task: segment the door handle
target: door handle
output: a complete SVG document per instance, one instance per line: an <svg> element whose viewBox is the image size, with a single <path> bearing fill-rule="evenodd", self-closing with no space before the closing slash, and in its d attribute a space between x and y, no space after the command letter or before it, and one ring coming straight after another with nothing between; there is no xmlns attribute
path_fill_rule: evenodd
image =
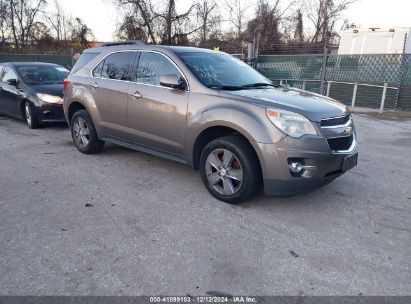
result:
<svg viewBox="0 0 411 304"><path fill-rule="evenodd" d="M98 85L95 81L94 83L90 84L91 87L95 89L99 88L98 87Z"/></svg>
<svg viewBox="0 0 411 304"><path fill-rule="evenodd" d="M133 92L135 93L131 93L131 96L136 99L138 99L142 98L142 96L140 92L138 91Z"/></svg>

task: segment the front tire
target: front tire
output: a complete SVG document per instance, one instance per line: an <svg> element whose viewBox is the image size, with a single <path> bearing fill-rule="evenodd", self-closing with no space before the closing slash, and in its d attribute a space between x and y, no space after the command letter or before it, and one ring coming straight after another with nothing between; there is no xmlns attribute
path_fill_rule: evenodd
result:
<svg viewBox="0 0 411 304"><path fill-rule="evenodd" d="M215 140L211 142L203 149L200 159L200 172L203 182L210 193L216 198L227 203L236 204L249 199L254 196L261 184L261 171L258 159L248 141L238 136L226 136Z"/></svg>
<svg viewBox="0 0 411 304"><path fill-rule="evenodd" d="M81 152L85 154L95 154L101 152L104 146L104 141L99 139L93 122L89 113L85 110L80 110L73 114L70 126L73 142L77 149Z"/></svg>
<svg viewBox="0 0 411 304"><path fill-rule="evenodd" d="M25 119L27 124L30 129L36 129L40 127L41 125L40 121L32 106L30 102L26 101L24 105L24 109Z"/></svg>

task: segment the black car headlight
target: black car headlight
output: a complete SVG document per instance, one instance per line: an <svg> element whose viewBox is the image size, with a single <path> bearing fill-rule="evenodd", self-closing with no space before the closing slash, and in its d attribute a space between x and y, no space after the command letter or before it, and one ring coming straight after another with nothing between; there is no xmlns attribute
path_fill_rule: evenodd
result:
<svg viewBox="0 0 411 304"><path fill-rule="evenodd" d="M53 104L63 104L63 98L62 98L58 96L53 96L53 95L37 93L37 97L42 101L46 103Z"/></svg>

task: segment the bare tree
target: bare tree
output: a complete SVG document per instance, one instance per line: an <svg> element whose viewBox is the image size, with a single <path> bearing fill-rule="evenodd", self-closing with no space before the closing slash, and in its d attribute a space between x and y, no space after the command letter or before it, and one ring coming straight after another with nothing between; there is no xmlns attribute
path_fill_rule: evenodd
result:
<svg viewBox="0 0 411 304"><path fill-rule="evenodd" d="M33 36L33 32L40 21L38 19L40 13L43 9L46 4L46 0L8 0L8 7L10 16L11 32L15 42L16 48L21 48L27 46L30 40Z"/></svg>
<svg viewBox="0 0 411 304"><path fill-rule="evenodd" d="M138 24L138 26L146 31L148 37L152 43L156 43L157 41L155 33L155 25L156 17L153 13L154 9L151 0L113 0L116 5L121 8L128 10L128 12L133 14L135 20Z"/></svg>
<svg viewBox="0 0 411 304"><path fill-rule="evenodd" d="M248 33L253 36L260 35L263 40L267 43L281 39L282 35L280 31L280 24L283 20L284 15L294 2L289 3L285 9L283 10L280 9L281 0L277 0L272 3L266 0L259 0L257 3L257 9L254 18L248 22Z"/></svg>
<svg viewBox="0 0 411 304"><path fill-rule="evenodd" d="M114 36L119 40L147 40L147 36L145 31L143 27L141 27L138 21L134 15L133 14L129 14L125 16L123 21L119 24Z"/></svg>
<svg viewBox="0 0 411 304"><path fill-rule="evenodd" d="M188 36L198 30L198 28L192 27L191 20L191 15L196 5L192 4L184 13L178 14L175 7L175 0L167 0L167 4L163 12L154 14L160 19L163 30L160 30L159 34L161 38L161 43L172 45L175 44L188 44Z"/></svg>
<svg viewBox="0 0 411 304"><path fill-rule="evenodd" d="M36 46L38 46L40 41L48 41L52 46L55 42L55 40L50 33L50 29L47 24L44 23L40 21L34 25L31 36L30 37L32 43L34 44L35 42Z"/></svg>
<svg viewBox="0 0 411 304"><path fill-rule="evenodd" d="M5 0L0 0L0 47L4 47L6 45L6 41L8 38L8 31L7 31L10 25L9 23L10 19L9 17L10 17L8 10L8 6Z"/></svg>
<svg viewBox="0 0 411 304"><path fill-rule="evenodd" d="M208 39L208 37L211 33L211 30L221 23L221 18L218 12L218 7L217 3L213 0L199 0L196 5L196 11L197 21L199 25L200 29L200 44L205 44Z"/></svg>
<svg viewBox="0 0 411 304"><path fill-rule="evenodd" d="M67 40L67 23L68 19L64 12L60 2L58 1L60 0L53 0L54 9L54 13L44 13L44 17L46 21L50 26L53 31L55 32L55 36L57 40L57 41L66 40Z"/></svg>
<svg viewBox="0 0 411 304"><path fill-rule="evenodd" d="M79 18L75 18L72 20L70 20L69 25L70 36L70 40L79 42L81 45L85 46L90 41L94 40L95 38L93 33L91 29Z"/></svg>
<svg viewBox="0 0 411 304"><path fill-rule="evenodd" d="M188 44L189 36L198 30L193 26L192 19L192 15L196 5L192 4L184 13L177 13L175 0L164 0L158 5L154 6L151 0L113 0L118 7L126 12L123 20L120 24L118 30L122 30L122 35L117 31L117 38L125 38L131 35L125 35L126 27L129 34L131 30L135 33L130 36L137 36L142 38L146 37L151 43L178 44ZM134 21L134 26L129 23Z"/></svg>
<svg viewBox="0 0 411 304"><path fill-rule="evenodd" d="M300 8L299 9L295 18L295 22L296 24L295 26L294 39L299 42L303 42L304 40L304 32L303 15Z"/></svg>
<svg viewBox="0 0 411 304"><path fill-rule="evenodd" d="M328 41L333 34L335 30L336 22L340 19L342 14L352 3L356 2L356 0L305 0L303 7L307 13L308 18L311 22L314 27L314 34L311 39L311 42L315 42Z"/></svg>
<svg viewBox="0 0 411 304"><path fill-rule="evenodd" d="M247 22L247 13L251 6L250 1L244 0L224 0L224 3L229 16L228 20L235 30L237 39L241 39L243 33Z"/></svg>

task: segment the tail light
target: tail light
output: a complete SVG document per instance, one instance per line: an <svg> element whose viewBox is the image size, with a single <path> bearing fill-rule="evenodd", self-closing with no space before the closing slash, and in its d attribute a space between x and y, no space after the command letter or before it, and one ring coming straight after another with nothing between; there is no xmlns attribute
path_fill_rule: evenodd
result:
<svg viewBox="0 0 411 304"><path fill-rule="evenodd" d="M63 84L63 92L65 93L66 90L68 85L68 79L64 79Z"/></svg>

